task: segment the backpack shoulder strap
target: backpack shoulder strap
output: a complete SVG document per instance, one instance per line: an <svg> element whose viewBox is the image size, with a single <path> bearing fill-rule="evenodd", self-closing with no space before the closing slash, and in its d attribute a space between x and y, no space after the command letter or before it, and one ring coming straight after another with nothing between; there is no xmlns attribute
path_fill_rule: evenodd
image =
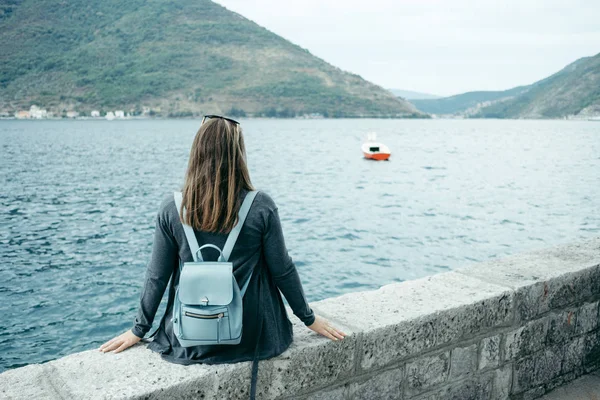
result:
<svg viewBox="0 0 600 400"><path fill-rule="evenodd" d="M252 204L258 192L259 191L250 191L246 196L240 208L238 215L238 221L236 225L233 229L229 234L226 242L223 249L223 254L225 261L228 261L234 246L240 233L245 221ZM243 299L245 293L253 274L253 271L242 286L240 290L240 294Z"/></svg>
<svg viewBox="0 0 600 400"><path fill-rule="evenodd" d="M190 225L188 225L181 221L188 243L194 262L203 261L202 258L201 252L199 252L199 245L193 229ZM175 202L178 212L181 210L182 204L182 192L174 192L174 196ZM186 211L183 207L183 214L184 216Z"/></svg>
<svg viewBox="0 0 600 400"><path fill-rule="evenodd" d="M229 234L226 242L223 248L223 256L226 262L228 261L234 246L240 233L250 209L253 202L258 192L259 191L251 191L247 193L247 194L239 210L238 215L238 220L236 224Z"/></svg>

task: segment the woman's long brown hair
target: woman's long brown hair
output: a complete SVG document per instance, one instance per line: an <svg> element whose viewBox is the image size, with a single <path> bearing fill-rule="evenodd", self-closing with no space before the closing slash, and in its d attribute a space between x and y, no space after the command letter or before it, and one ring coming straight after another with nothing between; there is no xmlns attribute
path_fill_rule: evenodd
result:
<svg viewBox="0 0 600 400"><path fill-rule="evenodd" d="M202 124L196 135L191 149L189 162L182 192L183 196L182 204L186 209L185 217L180 209L180 219L195 229L209 232L226 233L230 232L236 224L238 210L241 205L240 196L242 189L253 190L246 162L246 155L242 132L240 126L221 118L211 118Z"/></svg>

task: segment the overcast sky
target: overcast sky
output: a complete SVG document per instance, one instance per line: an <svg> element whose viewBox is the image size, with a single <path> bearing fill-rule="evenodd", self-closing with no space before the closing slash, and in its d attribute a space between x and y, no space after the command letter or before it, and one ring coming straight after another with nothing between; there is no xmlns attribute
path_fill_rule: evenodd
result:
<svg viewBox="0 0 600 400"><path fill-rule="evenodd" d="M313 54L340 68L360 75L364 78L385 87L417 91L441 95L449 95L474 90L501 90L533 82L554 73L578 58L600 53L600 0L506 0L500 1L478 0L217 0L220 4L248 18L291 41L307 49Z"/></svg>

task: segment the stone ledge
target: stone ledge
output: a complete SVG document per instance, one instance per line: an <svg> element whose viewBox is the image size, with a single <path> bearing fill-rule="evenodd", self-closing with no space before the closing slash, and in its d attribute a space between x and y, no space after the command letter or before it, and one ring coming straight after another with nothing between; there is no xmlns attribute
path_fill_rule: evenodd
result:
<svg viewBox="0 0 600 400"><path fill-rule="evenodd" d="M596 354L600 354L600 344L597 339L600 290L600 237L466 266L457 270L417 280L387 285L375 291L352 293L310 304L315 311L329 318L350 335L343 341L332 342L311 332L298 321L294 322L294 343L284 354L260 363L258 397L266 399L303 397L307 399L392 398L414 399L473 398L492 399L521 398L524 390L541 395L557 381L568 381L597 368ZM203 365L182 366L164 361L142 343L120 354L103 354L95 350L78 353L53 361L10 370L0 374L0 397L12 399L145 399L248 398L250 362L215 366ZM547 355L548 362L533 369L534 376L523 386L523 367L535 352ZM530 341L521 332L537 332L538 325L544 341ZM565 360L553 355L553 349L571 349ZM521 371L517 381L513 377L517 368ZM561 361L558 370L552 365Z"/></svg>

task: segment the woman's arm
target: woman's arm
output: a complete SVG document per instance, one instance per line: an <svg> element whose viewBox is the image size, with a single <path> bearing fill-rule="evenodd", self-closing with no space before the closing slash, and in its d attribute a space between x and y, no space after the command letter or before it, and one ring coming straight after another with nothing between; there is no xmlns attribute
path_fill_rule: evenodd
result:
<svg viewBox="0 0 600 400"><path fill-rule="evenodd" d="M329 325L327 321L320 317L315 315L313 311L308 304L302 286L297 270L287 250L284 239L277 208L275 208L270 213L267 219L266 228L263 237L263 244L267 265L276 284L283 294L288 302L294 313L304 324L314 331L327 337L333 340L343 339L344 333Z"/></svg>
<svg viewBox="0 0 600 400"><path fill-rule="evenodd" d="M314 313L307 303L301 282L295 266L286 248L277 208L270 212L268 217L265 231L263 235L263 246L266 259L267 265L276 284L283 294L290 305L295 315L307 326L312 324L315 318Z"/></svg>
<svg viewBox="0 0 600 400"><path fill-rule="evenodd" d="M146 270L145 281L140 299L140 303L132 331L137 336L141 338L150 330L161 300L168 284L170 278L178 263L178 245L174 238L169 225L162 213L159 213L157 217L151 259Z"/></svg>
<svg viewBox="0 0 600 400"><path fill-rule="evenodd" d="M147 267L144 284L140 298L140 303L133 327L128 331L103 344L99 349L104 352L115 350L115 354L122 351L136 343L150 330L156 313L173 271L178 261L178 247L162 211L157 216L151 259Z"/></svg>

